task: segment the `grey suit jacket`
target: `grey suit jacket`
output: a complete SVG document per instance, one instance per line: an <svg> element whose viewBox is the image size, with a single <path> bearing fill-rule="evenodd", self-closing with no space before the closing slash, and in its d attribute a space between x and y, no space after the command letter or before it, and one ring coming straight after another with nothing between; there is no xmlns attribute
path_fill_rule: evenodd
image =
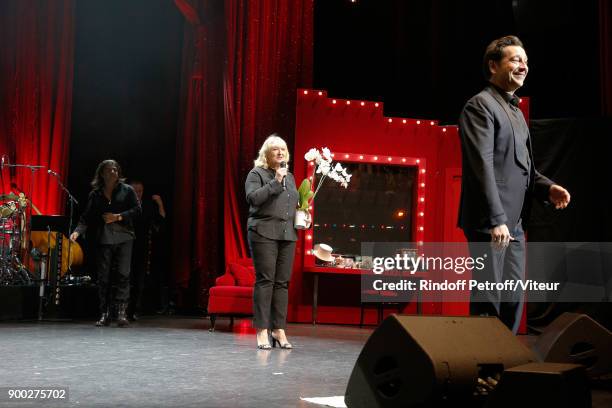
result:
<svg viewBox="0 0 612 408"><path fill-rule="evenodd" d="M275 179L275 171L258 167L254 167L247 176L245 187L246 199L250 206L249 211L248 228L269 239L293 241L297 241L297 234L293 224L298 201L298 193L293 175L289 172L285 178L286 184L286 190L284 190L282 184Z"/></svg>
<svg viewBox="0 0 612 408"><path fill-rule="evenodd" d="M489 86L466 102L459 121L462 155L462 185L458 224L459 228L486 231L497 225L506 224L512 232L520 219L527 221L532 193L542 200L547 200L549 187L554 183L539 173L533 165L533 157L528 127L520 111L515 111L494 86Z"/></svg>

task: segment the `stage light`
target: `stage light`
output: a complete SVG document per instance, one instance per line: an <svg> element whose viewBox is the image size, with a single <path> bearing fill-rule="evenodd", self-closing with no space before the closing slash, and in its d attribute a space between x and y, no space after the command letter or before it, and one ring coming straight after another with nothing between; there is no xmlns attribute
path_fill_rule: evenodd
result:
<svg viewBox="0 0 612 408"><path fill-rule="evenodd" d="M312 162L309 162L310 167L311 166L314 166L314 162L310 161Z"/></svg>
<svg viewBox="0 0 612 408"><path fill-rule="evenodd" d="M388 161L392 161L392 158L390 157L387 158Z"/></svg>
<svg viewBox="0 0 612 408"><path fill-rule="evenodd" d="M424 227L422 226L420 226L419 229L419 231L424 231Z"/></svg>
<svg viewBox="0 0 612 408"><path fill-rule="evenodd" d="M425 168L424 170L423 168L421 171L422 174L425 174L426 172Z"/></svg>
<svg viewBox="0 0 612 408"><path fill-rule="evenodd" d="M392 118L389 118L388 121L390 123L392 123Z"/></svg>
<svg viewBox="0 0 612 408"><path fill-rule="evenodd" d="M363 155L361 155L360 154L359 159L363 159Z"/></svg>
<svg viewBox="0 0 612 408"><path fill-rule="evenodd" d="M311 235L307 235L307 240L311 240L312 238L312 236Z"/></svg>
<svg viewBox="0 0 612 408"><path fill-rule="evenodd" d="M307 255L311 255L312 253L311 249L310 251L309 249L307 252Z"/></svg>
<svg viewBox="0 0 612 408"><path fill-rule="evenodd" d="M366 103L362 101L360 104L362 105L360 106L364 106L365 104Z"/></svg>
<svg viewBox="0 0 612 408"><path fill-rule="evenodd" d="M424 215L424 212L420 212L419 215L421 217L425 216Z"/></svg>
<svg viewBox="0 0 612 408"><path fill-rule="evenodd" d="M376 161L378 160L378 157L376 156L375 155L373 159Z"/></svg>
<svg viewBox="0 0 612 408"><path fill-rule="evenodd" d="M407 120L406 122L406 119L403 119L402 122L404 124L406 124Z"/></svg>
<svg viewBox="0 0 612 408"><path fill-rule="evenodd" d="M397 216L401 218L402 217L406 214L401 210L397 212Z"/></svg>
<svg viewBox="0 0 612 408"><path fill-rule="evenodd" d="M309 93L307 92L309 91L305 90L303 91L304 95L307 95Z"/></svg>
<svg viewBox="0 0 612 408"><path fill-rule="evenodd" d="M406 159L404 158L402 158L402 162L405 163L406 161Z"/></svg>
<svg viewBox="0 0 612 408"><path fill-rule="evenodd" d="M423 198L422 196L420 199L420 202L424 202L425 200L424 196Z"/></svg>
<svg viewBox="0 0 612 408"><path fill-rule="evenodd" d="M320 90L318 93L319 96L322 96L323 94Z"/></svg>
<svg viewBox="0 0 612 408"><path fill-rule="evenodd" d="M425 187L425 183L421 183L421 187L424 188Z"/></svg>
<svg viewBox="0 0 612 408"><path fill-rule="evenodd" d="M351 103L348 99L346 102L346 105L350 105Z"/></svg>
<svg viewBox="0 0 612 408"><path fill-rule="evenodd" d="M376 107L380 106L379 105L379 103L377 102L373 105Z"/></svg>
<svg viewBox="0 0 612 408"><path fill-rule="evenodd" d="M443 128L442 131L445 132L448 130L445 128Z"/></svg>
<svg viewBox="0 0 612 408"><path fill-rule="evenodd" d="M522 103L523 102L522 98L519 98L519 103Z"/></svg>
<svg viewBox="0 0 612 408"><path fill-rule="evenodd" d="M435 124L434 121L431 121L430 124L431 125L433 126Z"/></svg>
<svg viewBox="0 0 612 408"><path fill-rule="evenodd" d="M349 154L345 154L345 158L349 159L347 158L349 158Z"/></svg>
<svg viewBox="0 0 612 408"><path fill-rule="evenodd" d="M334 98L332 101L333 104L336 104L337 102Z"/></svg>
<svg viewBox="0 0 612 408"><path fill-rule="evenodd" d="M420 125L421 123L420 119L419 121L418 119L416 122L417 125Z"/></svg>

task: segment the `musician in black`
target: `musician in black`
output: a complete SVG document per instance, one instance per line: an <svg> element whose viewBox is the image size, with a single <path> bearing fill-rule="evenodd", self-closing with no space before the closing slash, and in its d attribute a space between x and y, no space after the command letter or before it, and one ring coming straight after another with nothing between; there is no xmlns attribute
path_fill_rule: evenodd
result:
<svg viewBox="0 0 612 408"><path fill-rule="evenodd" d="M161 303L162 293L161 293L164 283L161 274L156 274L155 279L150 279L153 274L154 264L155 244L164 224L166 216L165 208L161 196L156 194L149 197L144 197L144 183L139 180L131 180L130 184L136 193L142 209L142 214L134 219L136 238L134 245L132 257L131 282L131 290L129 316L132 320L137 320L143 309L143 297L147 281L158 289L157 294Z"/></svg>
<svg viewBox="0 0 612 408"><path fill-rule="evenodd" d="M132 250L135 234L133 221L142 211L138 198L133 188L124 182L119 164L113 160L104 160L98 166L91 184L92 190L89 195L87 204L77 227L70 237L74 241L81 235L86 234L86 238L92 241L96 249L96 266L99 290L99 303L101 316L95 325L100 326L108 326L110 322L110 305L114 303L117 307L117 322L120 327L125 327L129 325L126 312L128 304L130 291L130 267ZM113 282L117 288L113 300L110 285L111 271L115 274Z"/></svg>

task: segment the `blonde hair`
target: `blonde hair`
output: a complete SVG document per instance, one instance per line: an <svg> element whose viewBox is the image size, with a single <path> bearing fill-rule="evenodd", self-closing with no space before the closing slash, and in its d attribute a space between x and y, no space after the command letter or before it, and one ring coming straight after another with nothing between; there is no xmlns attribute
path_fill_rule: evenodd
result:
<svg viewBox="0 0 612 408"><path fill-rule="evenodd" d="M290 159L290 155L287 146L286 142L280 137L276 134L272 134L265 140L259 151L259 154L257 158L254 162L254 166L258 167L269 168L268 160L268 156L271 150L276 147L280 147L286 149L286 157L285 161L288 163Z"/></svg>

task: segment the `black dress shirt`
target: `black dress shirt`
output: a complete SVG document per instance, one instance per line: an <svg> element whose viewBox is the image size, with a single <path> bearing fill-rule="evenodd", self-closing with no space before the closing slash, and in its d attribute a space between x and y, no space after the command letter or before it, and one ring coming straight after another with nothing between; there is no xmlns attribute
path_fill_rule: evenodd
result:
<svg viewBox="0 0 612 408"><path fill-rule="evenodd" d="M528 145L529 131L528 126L522 112L519 108L519 104L520 100L518 96L509 93L492 84L491 83L492 88L496 90L508 104L510 108L510 118L515 134L516 139L518 143L516 153L517 151L518 160L525 169L526 171L530 171L531 162L529 152Z"/></svg>
<svg viewBox="0 0 612 408"><path fill-rule="evenodd" d="M271 169L265 169L261 167L254 167L248 174L245 184L246 199L250 206L249 210L248 229L253 230L265 238L277 240L297 241L297 234L293 224L298 201L298 193L293 175L289 172L285 178L286 190L275 177L275 171Z"/></svg>
<svg viewBox="0 0 612 408"><path fill-rule="evenodd" d="M95 189L90 192L87 204L75 231L81 235L89 230L89 238L94 240L97 244L118 244L131 240L135 238L134 223L134 218L140 215L142 211L136 194L132 187L124 183L119 182L112 193L110 202L106 197L102 189ZM122 220L120 221L106 224L102 216L105 213L121 214Z"/></svg>

